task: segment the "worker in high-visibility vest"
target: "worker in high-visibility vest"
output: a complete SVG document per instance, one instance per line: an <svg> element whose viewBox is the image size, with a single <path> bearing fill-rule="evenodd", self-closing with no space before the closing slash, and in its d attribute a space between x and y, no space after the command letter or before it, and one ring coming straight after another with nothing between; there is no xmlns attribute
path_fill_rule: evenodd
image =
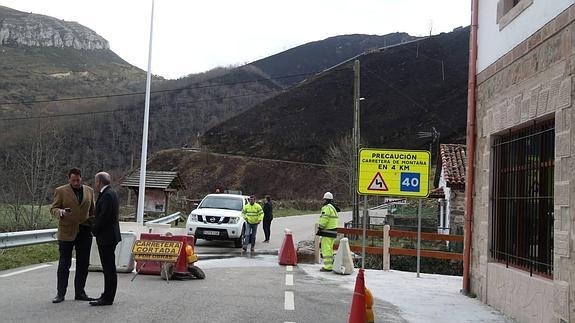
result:
<svg viewBox="0 0 575 323"><path fill-rule="evenodd" d="M255 202L256 198L253 195L248 198L249 203L244 206L242 211L242 215L245 220L245 228L244 235L243 250L246 251L247 249L247 245L251 243L251 247L250 251L253 252L255 247L257 228L258 224L262 221L264 217L264 213L261 205Z"/></svg>
<svg viewBox="0 0 575 323"><path fill-rule="evenodd" d="M320 271L332 271L334 258L333 244L337 235L338 215L339 208L333 203L333 194L329 192L326 192L323 197L324 203L321 211L322 213L319 220L319 228L317 235L321 236L321 253L323 261L323 266Z"/></svg>

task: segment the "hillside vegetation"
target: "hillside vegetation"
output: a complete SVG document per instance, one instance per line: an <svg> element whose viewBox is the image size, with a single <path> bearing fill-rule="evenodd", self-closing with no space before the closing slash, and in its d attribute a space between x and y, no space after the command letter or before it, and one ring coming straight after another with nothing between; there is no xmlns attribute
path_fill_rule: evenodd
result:
<svg viewBox="0 0 575 323"><path fill-rule="evenodd" d="M320 193L327 188L325 167L317 165L310 165L237 156L225 155L206 152L196 152L177 149L171 149L158 152L151 157L147 166L149 170L178 171L186 187L186 196L197 198L202 198L207 192L214 192L217 187L232 190L239 190L247 194L255 194L261 197L268 193L276 199L288 199L321 200Z"/></svg>
<svg viewBox="0 0 575 323"><path fill-rule="evenodd" d="M469 31L467 27L452 32L435 36L415 42L394 46L376 52L366 53L357 58L361 61L361 96L366 99L361 102L361 118L362 140L365 146L392 148L428 148L429 142L416 138L419 131L431 131L433 126L440 131L442 142L464 142L466 121L467 79ZM207 131L201 142L211 151L243 155L321 163L325 158L327 148L334 142L351 132L353 119L353 67L351 62L320 74Z"/></svg>
<svg viewBox="0 0 575 323"><path fill-rule="evenodd" d="M416 133L435 127L441 131L442 141L457 141L464 136L467 65L468 29L413 42L414 38L402 32L382 36L368 35L344 35L306 44L243 66L216 69L176 80L152 79L148 147L151 169L178 169L187 180L190 196L201 196L218 185L250 192L288 198L309 198L326 189L345 192L346 178L326 175L324 167L308 163L324 164L327 149L340 141L351 130L353 78L351 62L343 63L358 55L362 65L362 136L366 145L391 148L427 147L427 142L416 139ZM105 39L79 24L13 10L0 6L0 169L0 203L9 206L11 216L28 218L32 227L39 225L39 208L50 202L53 187L65 182L65 171L71 167L81 167L88 185L97 171L107 170L119 181L134 165L139 165L144 105L145 72L131 65L110 50ZM219 155L217 153L299 161L303 164ZM182 146L197 147L216 154L181 152Z"/></svg>

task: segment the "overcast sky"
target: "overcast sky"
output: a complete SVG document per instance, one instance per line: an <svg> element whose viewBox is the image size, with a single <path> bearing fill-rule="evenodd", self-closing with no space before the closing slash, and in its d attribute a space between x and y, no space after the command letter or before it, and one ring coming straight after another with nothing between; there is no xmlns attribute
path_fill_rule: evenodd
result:
<svg viewBox="0 0 575 323"><path fill-rule="evenodd" d="M470 21L470 0L292 0L288 1L270 0L156 0L152 65L152 73L169 78L176 78L190 74L205 71L218 66L236 65L256 60L311 41L319 40L336 35L361 33L381 35L398 31L416 35L428 35L431 27L433 34L450 31L456 27L468 25ZM76 21L92 29L109 41L112 50L130 63L147 70L147 51L149 31L151 0L0 0L0 4L18 10L47 15L70 21Z"/></svg>

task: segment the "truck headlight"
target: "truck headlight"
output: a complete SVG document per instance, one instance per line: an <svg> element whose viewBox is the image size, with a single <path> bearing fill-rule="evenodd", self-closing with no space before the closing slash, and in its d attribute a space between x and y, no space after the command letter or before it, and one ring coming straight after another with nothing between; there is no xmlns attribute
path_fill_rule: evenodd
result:
<svg viewBox="0 0 575 323"><path fill-rule="evenodd" d="M189 218L189 222L197 222L198 220L198 216L194 214L190 214Z"/></svg>
<svg viewBox="0 0 575 323"><path fill-rule="evenodd" d="M227 223L232 224L237 224L239 221L239 217L230 217L229 222Z"/></svg>

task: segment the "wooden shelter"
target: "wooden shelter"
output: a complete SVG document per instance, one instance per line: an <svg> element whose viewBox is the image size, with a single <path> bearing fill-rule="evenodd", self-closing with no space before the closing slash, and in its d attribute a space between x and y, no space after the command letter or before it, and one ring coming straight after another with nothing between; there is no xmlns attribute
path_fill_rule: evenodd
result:
<svg viewBox="0 0 575 323"><path fill-rule="evenodd" d="M175 194L180 190L184 188L184 186L177 172L161 171L147 171L146 174L144 212L163 213L167 215L169 206L169 196ZM130 190L134 191L136 197L138 196L140 176L139 169L125 178L121 184L121 186L126 187ZM137 206L137 198L133 201L133 205Z"/></svg>

